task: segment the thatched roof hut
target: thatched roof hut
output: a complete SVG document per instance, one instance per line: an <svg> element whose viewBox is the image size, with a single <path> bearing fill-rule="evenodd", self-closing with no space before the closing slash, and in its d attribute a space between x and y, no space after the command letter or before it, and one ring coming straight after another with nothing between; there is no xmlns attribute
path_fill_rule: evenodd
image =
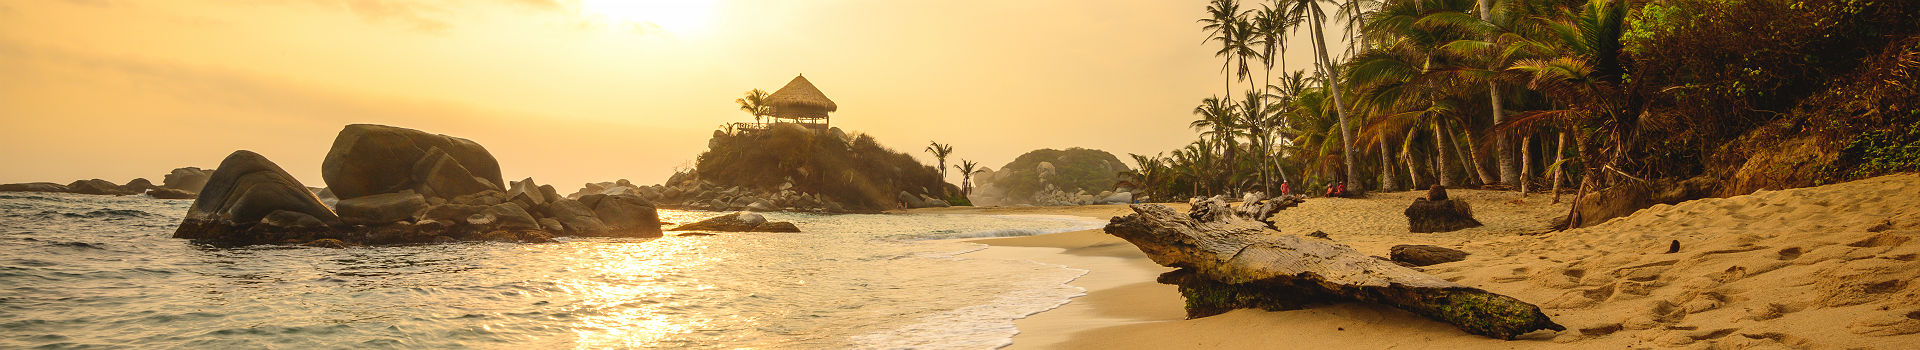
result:
<svg viewBox="0 0 1920 350"><path fill-rule="evenodd" d="M772 108L771 117L785 119L791 119L795 122L814 123L825 123L829 113L837 110L837 105L806 79L804 75L800 75L778 90L767 96L764 103Z"/></svg>

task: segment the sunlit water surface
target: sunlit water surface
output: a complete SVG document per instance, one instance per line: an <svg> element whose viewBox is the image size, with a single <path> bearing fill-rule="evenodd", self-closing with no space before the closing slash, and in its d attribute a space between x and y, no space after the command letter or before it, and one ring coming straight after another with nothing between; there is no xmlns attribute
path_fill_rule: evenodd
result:
<svg viewBox="0 0 1920 350"><path fill-rule="evenodd" d="M1101 222L1078 218L951 215L822 215L771 213L769 219L796 222L806 233L753 233L635 239L567 239L551 244L465 243L335 249L283 246L213 248L169 237L191 201L40 193L0 193L0 348L118 346L216 348L470 347L853 348L991 348L1004 345L1015 332L1011 320L1054 307L1084 291L1064 284L1086 271L1024 261L986 260L955 257L980 245L933 239L1039 234L1097 227ZM662 211L664 221L687 222L715 213Z"/></svg>

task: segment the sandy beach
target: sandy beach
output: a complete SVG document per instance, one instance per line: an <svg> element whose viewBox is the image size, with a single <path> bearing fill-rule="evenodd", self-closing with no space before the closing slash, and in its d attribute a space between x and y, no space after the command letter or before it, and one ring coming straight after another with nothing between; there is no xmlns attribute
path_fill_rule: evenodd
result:
<svg viewBox="0 0 1920 350"><path fill-rule="evenodd" d="M1433 234L1408 234L1401 210L1422 192L1380 193L1364 199L1313 199L1276 215L1284 235L1320 231L1367 254L1385 256L1393 244L1429 244L1469 251L1467 260L1420 268L1441 278L1532 302L1569 330L1535 332L1509 342L1481 337L1389 307L1352 302L1288 311L1243 310L1187 321L1176 286L1154 283L1155 276L1172 269L1158 266L1127 242L1095 230L1022 237L971 240L991 247L964 256L985 259L1016 259L1069 266L1091 271L1071 283L1088 291L1062 307L1019 320L1012 348L1126 349L1131 348L1699 348L1907 348L1920 339L1920 287L1908 281L1920 276L1920 245L1908 243L1920 230L1920 175L1904 174L1824 186L1660 205L1592 227L1549 233L1547 221L1566 212L1568 204L1550 204L1548 195L1455 189L1452 198L1469 200L1485 227ZM912 212L968 214L1047 214L1106 218L1131 212L1125 205L1066 207L950 208ZM1679 253L1665 252L1673 240L1681 243Z"/></svg>

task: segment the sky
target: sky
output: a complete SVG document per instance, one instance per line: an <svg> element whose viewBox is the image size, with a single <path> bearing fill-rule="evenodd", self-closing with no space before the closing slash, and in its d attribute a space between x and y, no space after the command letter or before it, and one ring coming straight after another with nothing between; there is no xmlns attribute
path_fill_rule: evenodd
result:
<svg viewBox="0 0 1920 350"><path fill-rule="evenodd" d="M0 183L102 178L119 184L140 176L158 183L171 168L194 166L211 169L234 150L252 150L269 158L309 186L322 187L319 165L342 126L357 123L385 124L466 138L484 145L499 161L508 181L529 177L569 192L583 183L627 179L640 184L659 183L694 161L718 125L752 120L732 102L750 88L773 91L802 73L839 106L833 126L874 136L881 144L934 164L924 149L930 141L954 145L950 165L964 158L997 169L1022 153L1041 148L1081 147L1105 150L1119 157L1168 151L1194 141L1191 110L1204 97L1221 94L1226 79L1197 19L1205 17L1206 0L988 0L974 1L868 0L181 0L157 1L75 0L0 0ZM1286 55L1293 69L1304 69L1312 50L1301 39ZM1248 86L1235 81L1235 95Z"/></svg>

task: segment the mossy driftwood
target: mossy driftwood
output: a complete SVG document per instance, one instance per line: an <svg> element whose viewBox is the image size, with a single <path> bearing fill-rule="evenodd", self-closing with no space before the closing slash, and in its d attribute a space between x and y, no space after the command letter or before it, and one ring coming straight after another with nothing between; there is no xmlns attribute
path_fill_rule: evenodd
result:
<svg viewBox="0 0 1920 350"><path fill-rule="evenodd" d="M1187 301L1188 317L1204 317L1240 308L1287 310L1328 302L1355 301L1384 304L1453 325L1469 333L1507 340L1539 329L1565 330L1542 313L1537 306L1506 296L1460 285L1370 256L1329 240L1279 234L1261 223L1232 215L1216 216L1204 222L1162 205L1137 204L1130 206L1137 213L1113 218L1104 231L1133 243L1158 264L1181 269L1161 275L1160 282L1178 285Z"/></svg>

